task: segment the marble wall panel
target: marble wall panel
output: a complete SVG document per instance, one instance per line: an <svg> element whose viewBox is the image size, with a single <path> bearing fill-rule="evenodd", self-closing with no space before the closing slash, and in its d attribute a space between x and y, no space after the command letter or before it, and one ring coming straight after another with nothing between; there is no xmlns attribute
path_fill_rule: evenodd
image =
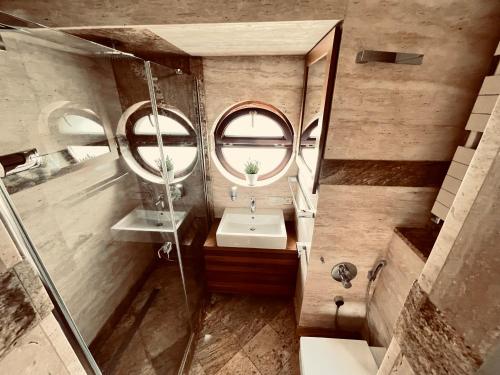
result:
<svg viewBox="0 0 500 375"><path fill-rule="evenodd" d="M259 100L273 105L282 111L290 121L296 132L299 126L299 121L304 69L304 58L297 56L259 56L255 57L203 58L203 67L206 101L206 111L211 151L213 151L213 142L212 131L217 119L227 108L236 103L247 100ZM232 202L229 195L230 189L235 184L228 180L211 162L210 170L215 216L221 218L224 207L246 207L249 203L251 195L257 198L257 207L282 208L290 219L293 209L287 180L287 176L297 175L297 168L295 163L290 167L285 176L268 186L254 188L238 187L238 199Z"/></svg>
<svg viewBox="0 0 500 375"><path fill-rule="evenodd" d="M4 272L22 260L21 256L15 247L14 243L6 229L2 223L0 223L0 273Z"/></svg>
<svg viewBox="0 0 500 375"><path fill-rule="evenodd" d="M41 327L37 326L30 332L21 338L13 349L0 363L0 367L3 373L8 374L55 374L68 375L70 374Z"/></svg>
<svg viewBox="0 0 500 375"><path fill-rule="evenodd" d="M153 257L151 245L147 244L114 241L111 227L129 212L142 203L127 191L135 185L135 178L130 176L92 196L76 201L70 199L52 200L57 191L64 189L74 192L77 187L70 183L73 175L66 175L63 181L57 179L30 189L24 190L13 195L13 199L28 230L60 292L65 300L84 337L90 342L145 269ZM45 197L39 204L31 204L33 195ZM88 171L81 171L77 177L89 177ZM102 176L102 169L95 174ZM50 221L42 221L45 216Z"/></svg>
<svg viewBox="0 0 500 375"><path fill-rule="evenodd" d="M383 256L391 240L395 226L424 226L428 219L428 214L437 193L437 188L386 187L382 186L345 186L321 185L319 193L320 198L317 215L306 283L300 325L307 326L332 327L335 308L333 298L337 295L343 296L347 303L340 309L346 311L350 302L364 305L367 285L367 273L378 259ZM330 273L333 266L342 261L353 262L358 267L358 274L350 289L344 289L341 284L332 279ZM324 195L329 198L323 200Z"/></svg>
<svg viewBox="0 0 500 375"><path fill-rule="evenodd" d="M432 251L418 280L424 291L429 292L445 262L448 255L455 242L460 231L480 190L495 158L500 149L500 101L497 102L488 122L484 133L461 185L449 213L437 238Z"/></svg>
<svg viewBox="0 0 500 375"><path fill-rule="evenodd" d="M330 126L325 156L328 159L423 160L450 160L456 147L461 140L464 128L484 76L489 67L492 54L498 42L498 18L500 14L500 4L486 0L475 2L459 0L444 4L436 1L427 2L371 1L349 1L345 19ZM364 49L420 53L424 54L423 64L418 66L381 63L355 64L356 53Z"/></svg>
<svg viewBox="0 0 500 375"><path fill-rule="evenodd" d="M4 357L11 347L14 342L32 329L38 324L39 318L27 292L25 290L14 269L12 269L0 275L0 285L1 289L0 302L0 358Z"/></svg>
<svg viewBox="0 0 500 375"><path fill-rule="evenodd" d="M0 58L0 72L3 78L9 76L9 79L3 80L0 89L0 100L9 100L32 101L36 100L32 87L23 65L21 49L16 38L12 37L5 33L1 33L5 45L6 51L3 52Z"/></svg>
<svg viewBox="0 0 500 375"><path fill-rule="evenodd" d="M31 3L16 0L2 6L2 10L17 16L55 27L67 26L112 25L142 25L177 24L207 22L245 22L274 21L342 19L345 11L347 0L321 0L317 1L309 0L301 0L291 3L286 0L280 0L270 3L259 1L246 0L235 2L229 2L222 0L211 1L209 6L204 2L197 0L190 0L182 2L172 1L150 0L131 1L131 0L109 1L104 3L94 0L90 3L82 4L77 3L69 9L63 0L51 0L45 4Z"/></svg>
<svg viewBox="0 0 500 375"><path fill-rule="evenodd" d="M7 374L43 374L41 373L53 374L84 375L86 373L79 360L65 336L54 316L50 314L31 330L23 336L12 346L12 350L3 358L0 361L0 372Z"/></svg>
<svg viewBox="0 0 500 375"><path fill-rule="evenodd" d="M125 175L126 171L117 160L117 153L115 148L112 153L91 161L87 161L84 166L65 175L17 192L12 197L21 217L57 287L61 293L85 339L90 342L154 257L149 244L114 242L110 227L141 203L141 196L133 193L139 191L136 178L129 174L97 192L89 193L104 181ZM3 124L0 145L0 154L36 147L42 153L53 152L65 148L67 144L48 131L47 124L42 121L49 111L58 103L69 101L90 109L99 115L107 133L110 138L121 114L121 107L111 64L108 59L94 58L71 50L64 46L59 47L34 37L13 33L5 38L9 49L0 55L0 65L5 89L0 90L0 108Z"/></svg>
<svg viewBox="0 0 500 375"><path fill-rule="evenodd" d="M204 180L203 176L205 172L204 169L202 150L201 144L203 136L198 113L198 107L197 86L194 75L188 74L175 74L171 69L157 65L153 65L152 70L153 76L158 77L158 82L159 94L161 98L157 97L158 102L172 106L181 111L190 121L198 137L198 160L192 172L182 183L184 187L184 196L174 202L174 209L189 211L194 215L201 218L206 217L207 213L206 208ZM204 230L208 232L208 227Z"/></svg>
<svg viewBox="0 0 500 375"><path fill-rule="evenodd" d="M484 357L500 337L500 285L499 281L500 259L499 245L500 241L500 167L500 155L498 152L479 193L433 286L429 297L436 306L447 316L449 324L453 326L463 337L465 344Z"/></svg>
<svg viewBox="0 0 500 375"><path fill-rule="evenodd" d="M7 85L11 89L1 93L0 106L1 114L5 121L7 137L2 137L1 154L34 148L38 149L40 153L44 154L65 149L68 144L81 144L85 137L81 136L73 136L71 140L65 135L52 130L48 120L52 111L69 103L80 108L90 109L98 115L107 133L111 136L111 130L121 114L117 100L116 87L112 79L113 75L109 61L102 59L92 59L82 54L70 53L46 43L38 38L12 33L3 37L12 48L8 47L8 51L0 57L5 68L5 76L9 77Z"/></svg>
<svg viewBox="0 0 500 375"><path fill-rule="evenodd" d="M65 373L82 375L86 373L73 350L59 324L52 313L52 303L39 277L27 259L23 261L14 243L8 234L4 226L0 221L0 250L0 260L2 264L7 264L7 270L0 270L0 279L2 283L0 290L0 372L7 374L39 373L47 369L49 373ZM11 254L17 254L14 262Z"/></svg>
<svg viewBox="0 0 500 375"><path fill-rule="evenodd" d="M500 11L499 5L486 1L478 3L455 1L451 4L388 1L380 2L358 1L349 3L345 19L331 119L325 154L326 159L415 161L450 160L457 146L463 139L463 130L483 78L489 67L492 53L498 41L497 19ZM429 218L429 212L437 192L435 188L423 189L427 193L411 194L412 188L407 188L406 193L394 194L395 191L404 192L406 188L376 186L374 191L367 189L357 195L362 186L332 186L320 185L318 210L301 321L303 325L330 326L334 312L332 296L339 294L363 301L366 289L366 273L376 259L387 247L393 227L398 221L412 221L412 226L423 226ZM418 66L377 63L355 64L356 53L364 49L424 53L424 63ZM343 260L359 264L360 277L348 291L331 283L330 270L335 263ZM442 253L432 263L442 264ZM452 241L446 231L441 240ZM379 204L388 209L382 217ZM339 194L339 188L346 188L346 194ZM468 14L467 21L461 17L464 13ZM317 259L321 256L325 259L325 264ZM387 205L387 197L391 197L391 203ZM479 31L477 24L485 25Z"/></svg>
<svg viewBox="0 0 500 375"><path fill-rule="evenodd" d="M381 271L374 287L372 296L369 300L369 310L367 318L370 331L371 344L388 347L393 334L393 328L403 306L405 300L412 285L419 275L425 263L401 237L398 233L394 233L388 248L387 252L384 256L387 262L386 266Z"/></svg>
<svg viewBox="0 0 500 375"><path fill-rule="evenodd" d="M27 260L26 260L15 265L13 269L22 285L24 290L29 297L32 305L35 309L39 317L42 319L51 314L53 307L52 301L50 299L41 280L38 275L32 267L31 263Z"/></svg>
<svg viewBox="0 0 500 375"><path fill-rule="evenodd" d="M499 307L498 273L500 258L498 254L498 244L500 240L498 209L500 186L500 156L497 152L485 177L478 177L481 182L481 188L474 198L461 228L454 238L448 230L448 235L453 238L446 256L434 279L423 279L426 283L432 281L430 294L424 290L418 281L413 285L399 317L388 353L380 369L379 374L399 374L399 364L404 360L409 373L450 374L469 374L484 370L488 373L487 366L491 371L496 365L490 359L498 353Z"/></svg>
<svg viewBox="0 0 500 375"><path fill-rule="evenodd" d="M51 343L54 349L70 374L80 375L86 374L77 356L72 347L66 338L63 331L55 317L51 314L41 321L40 326Z"/></svg>
<svg viewBox="0 0 500 375"><path fill-rule="evenodd" d="M320 184L339 185L362 185L385 186L432 187L441 187L444 177L449 166L449 162L433 161L408 161L370 160L353 160L325 159L322 164L320 175Z"/></svg>
<svg viewBox="0 0 500 375"><path fill-rule="evenodd" d="M0 327L0 358L5 357L17 340L28 333L46 317L51 315L53 306L49 297L37 274L34 271L29 262L26 260L18 263L6 271L0 274L0 318L1 322Z"/></svg>
<svg viewBox="0 0 500 375"><path fill-rule="evenodd" d="M442 375L451 373L459 375L466 375L475 373L482 362L481 356L476 347L471 346L467 344L461 331L451 324L447 312L440 310L430 299L427 293L423 292L417 281L412 287L397 323L395 330L395 334L402 351L410 366L416 373Z"/></svg>
<svg viewBox="0 0 500 375"><path fill-rule="evenodd" d="M326 78L326 56L312 65L308 67L307 75L306 98L304 105L304 127L308 125L311 121L317 117L320 112L324 86Z"/></svg>

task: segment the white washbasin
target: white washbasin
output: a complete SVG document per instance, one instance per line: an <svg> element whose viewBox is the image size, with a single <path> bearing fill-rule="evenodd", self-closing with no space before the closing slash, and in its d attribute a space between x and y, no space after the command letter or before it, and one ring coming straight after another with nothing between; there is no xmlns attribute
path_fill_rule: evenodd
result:
<svg viewBox="0 0 500 375"><path fill-rule="evenodd" d="M252 214L248 208L226 208L216 233L217 245L223 247L259 248L270 249L285 249L287 242L287 236L282 209L258 209Z"/></svg>
<svg viewBox="0 0 500 375"><path fill-rule="evenodd" d="M129 213L113 226L112 229L121 230L143 231L152 232L173 232L173 226L171 222L171 217L169 211L159 211L147 210L140 208L136 208ZM182 211L174 211L174 217L177 230L187 214Z"/></svg>

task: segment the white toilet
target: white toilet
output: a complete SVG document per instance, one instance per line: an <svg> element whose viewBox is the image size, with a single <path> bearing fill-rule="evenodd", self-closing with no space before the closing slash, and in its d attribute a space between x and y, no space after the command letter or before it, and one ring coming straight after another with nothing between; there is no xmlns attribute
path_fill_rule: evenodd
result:
<svg viewBox="0 0 500 375"><path fill-rule="evenodd" d="M300 337L300 361L301 375L375 375L385 353L386 349L379 347L369 347L366 341L315 337Z"/></svg>

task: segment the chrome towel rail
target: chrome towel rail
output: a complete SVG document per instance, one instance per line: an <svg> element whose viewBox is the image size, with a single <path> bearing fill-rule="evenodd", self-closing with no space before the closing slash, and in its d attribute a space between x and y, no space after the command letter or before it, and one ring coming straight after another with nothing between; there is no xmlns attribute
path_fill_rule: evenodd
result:
<svg viewBox="0 0 500 375"><path fill-rule="evenodd" d="M290 191L291 191L293 204L298 218L315 218L315 211L309 198L304 192L300 183L296 177L288 177L288 183ZM301 208L298 203L296 197L296 190L294 189L294 185L298 186L297 192L301 194L307 206L306 208Z"/></svg>

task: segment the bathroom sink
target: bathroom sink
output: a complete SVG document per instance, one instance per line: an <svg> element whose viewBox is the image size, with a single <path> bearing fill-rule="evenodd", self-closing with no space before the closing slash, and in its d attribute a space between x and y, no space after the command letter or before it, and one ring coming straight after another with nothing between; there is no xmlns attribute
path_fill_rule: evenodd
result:
<svg viewBox="0 0 500 375"><path fill-rule="evenodd" d="M172 225L170 213L167 211L160 211L148 210L138 207L131 211L111 228L114 235L115 239L125 241L150 242L163 242L173 239L173 235L174 226ZM174 215L175 223L175 228L179 229L186 217L186 212L182 211L175 211Z"/></svg>
<svg viewBox="0 0 500 375"><path fill-rule="evenodd" d="M252 214L249 209L241 208L226 208L216 233L217 245L221 247L263 248L266 249L285 249L287 242L287 236L282 209L258 209Z"/></svg>

